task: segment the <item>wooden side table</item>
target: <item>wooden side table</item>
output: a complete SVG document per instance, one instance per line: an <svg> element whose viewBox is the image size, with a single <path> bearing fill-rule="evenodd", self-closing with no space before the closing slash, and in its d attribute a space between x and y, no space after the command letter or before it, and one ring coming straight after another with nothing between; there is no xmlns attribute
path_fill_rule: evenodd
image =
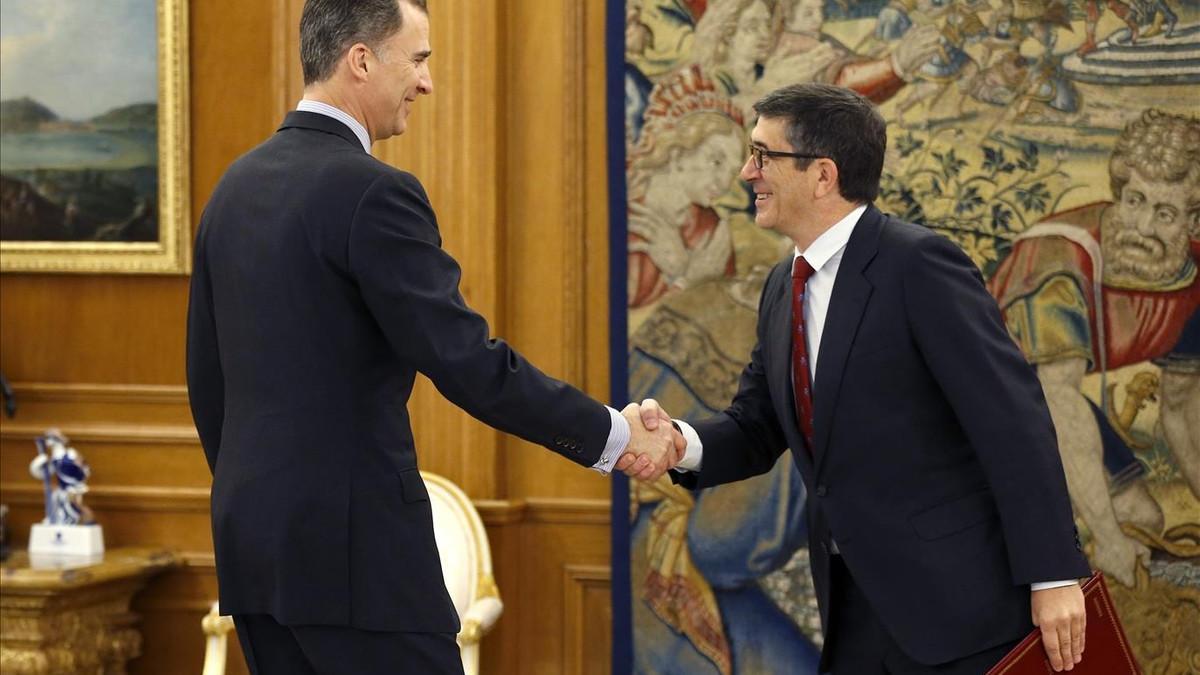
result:
<svg viewBox="0 0 1200 675"><path fill-rule="evenodd" d="M0 566L0 671L7 675L55 675L64 674L113 675L124 674L127 661L141 654L141 636L136 627L139 617L129 610L131 597L144 587L151 576L176 564L176 557L169 551L145 548L119 548L106 551L100 561L53 568L32 567L27 551L16 551Z"/></svg>

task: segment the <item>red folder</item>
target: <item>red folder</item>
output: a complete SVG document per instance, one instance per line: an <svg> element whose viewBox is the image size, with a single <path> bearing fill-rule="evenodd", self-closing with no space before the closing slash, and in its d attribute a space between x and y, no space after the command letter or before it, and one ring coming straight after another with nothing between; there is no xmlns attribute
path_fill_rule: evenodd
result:
<svg viewBox="0 0 1200 675"><path fill-rule="evenodd" d="M1141 675L1141 671L1136 661L1114 608L1102 574L1098 571L1082 585L1086 608L1086 629L1083 659L1070 671L1071 675ZM1035 629L997 664L988 671L986 675L1045 675L1054 673L1042 643L1040 630Z"/></svg>

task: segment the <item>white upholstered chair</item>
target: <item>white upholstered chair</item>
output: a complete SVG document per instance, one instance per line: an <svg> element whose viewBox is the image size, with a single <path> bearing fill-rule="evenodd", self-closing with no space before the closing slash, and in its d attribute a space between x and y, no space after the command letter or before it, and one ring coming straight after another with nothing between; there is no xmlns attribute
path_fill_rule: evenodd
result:
<svg viewBox="0 0 1200 675"><path fill-rule="evenodd" d="M422 471L430 499L435 532L446 584L460 618L462 627L458 637L465 675L479 675L479 641L497 620L504 609L493 577L489 540L478 513L465 493L446 478ZM202 627L207 639L203 675L223 675L225 671L228 635L234 628L232 618L219 615L218 604L214 602L208 614L202 619Z"/></svg>
<svg viewBox="0 0 1200 675"><path fill-rule="evenodd" d="M444 477L421 471L430 497L436 541L438 546L446 584L460 618L462 627L458 637L466 675L479 675L479 642L483 635L492 628L502 612L503 607L493 576L489 541L478 512L464 492Z"/></svg>

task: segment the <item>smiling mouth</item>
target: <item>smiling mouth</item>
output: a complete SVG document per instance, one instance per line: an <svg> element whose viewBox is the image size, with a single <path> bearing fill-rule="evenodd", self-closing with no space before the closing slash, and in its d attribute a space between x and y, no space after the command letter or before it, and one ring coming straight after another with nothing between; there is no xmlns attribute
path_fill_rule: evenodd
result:
<svg viewBox="0 0 1200 675"><path fill-rule="evenodd" d="M767 199L772 196L772 193L755 193L755 199L756 203L765 201Z"/></svg>

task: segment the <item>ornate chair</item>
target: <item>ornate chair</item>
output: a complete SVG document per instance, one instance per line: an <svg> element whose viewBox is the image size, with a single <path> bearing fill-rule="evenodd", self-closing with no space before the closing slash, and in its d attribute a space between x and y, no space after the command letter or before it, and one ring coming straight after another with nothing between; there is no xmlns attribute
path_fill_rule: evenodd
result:
<svg viewBox="0 0 1200 675"><path fill-rule="evenodd" d="M466 675L479 675L479 642L495 623L504 609L493 577L489 540L478 513L465 493L446 478L422 471L430 498L436 540L440 554L446 584L460 618L462 627L458 639ZM208 614L201 621L207 641L203 675L223 675L225 671L228 634L234 627L232 618L219 615L218 603L214 602Z"/></svg>
<svg viewBox="0 0 1200 675"><path fill-rule="evenodd" d="M430 496L435 533L447 588L459 614L462 626L458 638L466 675L477 675L479 671L479 641L498 619L504 609L493 577L489 540L478 513L465 493L446 478L426 472L421 472Z"/></svg>
<svg viewBox="0 0 1200 675"><path fill-rule="evenodd" d="M209 612L202 620L201 625L206 638L206 646L205 657L202 675L224 675L227 661L227 647L228 635L234 628L232 617L220 615L217 601L213 602Z"/></svg>

